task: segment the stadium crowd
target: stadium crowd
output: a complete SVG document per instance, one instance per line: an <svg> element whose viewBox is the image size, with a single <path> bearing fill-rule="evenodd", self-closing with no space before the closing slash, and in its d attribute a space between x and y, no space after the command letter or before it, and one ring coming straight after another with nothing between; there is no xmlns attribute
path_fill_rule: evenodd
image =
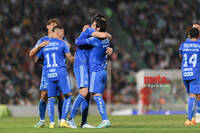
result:
<svg viewBox="0 0 200 133"><path fill-rule="evenodd" d="M28 55L30 49L34 46L38 39L47 34L45 25L49 18L55 17L59 18L64 25L67 39L71 44L73 49L75 49L74 41L81 31L83 26L89 23L92 15L97 12L103 13L92 0L85 1L77 0L62 0L58 1L42 0L44 1L36 0L33 1L29 0L2 0L0 3L0 83L0 104L17 104L26 105L37 104L39 100L39 90L41 71L41 65L35 65L32 59ZM144 61L146 68L157 69L179 68L180 64L177 51L180 41L184 39L186 29L195 22L199 22L197 18L200 16L200 11L198 7L200 1L176 0L164 0L160 1L148 0L126 0L122 1L118 0L102 0L102 5L111 9L115 15L117 13L118 20L125 31L130 35L130 39L132 43L132 48L136 49ZM142 67L138 65L137 61L133 61L132 57L125 45L117 43L120 38L113 37L114 52L111 57L112 63L112 103L129 103L136 104L138 97L135 79L135 72L139 71ZM73 73L72 65L68 67L71 75L71 81L74 92L77 92L77 88ZM112 21L109 17L107 21Z"/></svg>

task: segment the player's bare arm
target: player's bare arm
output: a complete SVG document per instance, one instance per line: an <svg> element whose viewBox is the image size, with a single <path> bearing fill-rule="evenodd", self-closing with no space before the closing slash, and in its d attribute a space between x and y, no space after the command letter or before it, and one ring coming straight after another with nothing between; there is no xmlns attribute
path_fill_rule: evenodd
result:
<svg viewBox="0 0 200 133"><path fill-rule="evenodd" d="M69 60L72 64L74 62L75 58L75 57L70 54L72 53L66 53L65 55L68 61Z"/></svg>
<svg viewBox="0 0 200 133"><path fill-rule="evenodd" d="M179 54L180 60L182 60L182 56L183 55Z"/></svg>
<svg viewBox="0 0 200 133"><path fill-rule="evenodd" d="M101 38L107 38L111 40L112 40L112 38L111 34L110 34L106 32L100 32L96 31L92 33L93 38L94 37Z"/></svg>
<svg viewBox="0 0 200 133"><path fill-rule="evenodd" d="M46 46L49 42L50 41L45 41L41 43L36 47L34 48L29 52L29 56L32 57L36 55L40 48L42 48Z"/></svg>
<svg viewBox="0 0 200 133"><path fill-rule="evenodd" d="M34 62L37 63L38 63L39 59L40 58L36 56Z"/></svg>

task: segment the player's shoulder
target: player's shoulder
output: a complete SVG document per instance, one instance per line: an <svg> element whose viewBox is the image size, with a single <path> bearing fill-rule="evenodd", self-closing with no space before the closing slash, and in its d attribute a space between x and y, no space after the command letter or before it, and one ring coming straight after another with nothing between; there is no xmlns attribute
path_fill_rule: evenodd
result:
<svg viewBox="0 0 200 133"><path fill-rule="evenodd" d="M42 41L46 40L50 40L50 37L46 36L41 37L39 40L44 40Z"/></svg>
<svg viewBox="0 0 200 133"><path fill-rule="evenodd" d="M56 38L51 38L51 41L60 43L64 43L66 41Z"/></svg>
<svg viewBox="0 0 200 133"><path fill-rule="evenodd" d="M67 38L64 36L62 39L65 41L67 41Z"/></svg>
<svg viewBox="0 0 200 133"><path fill-rule="evenodd" d="M92 28L90 27L86 29L86 31L87 33L96 31Z"/></svg>
<svg viewBox="0 0 200 133"><path fill-rule="evenodd" d="M68 47L67 43L66 42L66 41L58 39L59 42L61 46L66 47L67 46Z"/></svg>
<svg viewBox="0 0 200 133"><path fill-rule="evenodd" d="M185 43L186 44L192 43L191 42L191 40L189 39L187 40L186 40L182 42L181 41L180 47L183 47Z"/></svg>

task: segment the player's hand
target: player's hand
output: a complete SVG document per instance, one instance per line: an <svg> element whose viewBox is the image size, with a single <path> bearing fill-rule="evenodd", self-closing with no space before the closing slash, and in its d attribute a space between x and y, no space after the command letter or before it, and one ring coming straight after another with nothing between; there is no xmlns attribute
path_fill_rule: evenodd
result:
<svg viewBox="0 0 200 133"><path fill-rule="evenodd" d="M107 39L108 37L111 41L112 39L112 35L106 32Z"/></svg>
<svg viewBox="0 0 200 133"><path fill-rule="evenodd" d="M41 43L37 46L40 48L42 48L46 46L49 42L50 41L45 41Z"/></svg>
<svg viewBox="0 0 200 133"><path fill-rule="evenodd" d="M106 51L106 54L110 56L110 54L111 56L113 52L113 48L108 47Z"/></svg>
<svg viewBox="0 0 200 133"><path fill-rule="evenodd" d="M83 32L87 30L86 29L90 27L89 25L84 25L83 29L82 30Z"/></svg>

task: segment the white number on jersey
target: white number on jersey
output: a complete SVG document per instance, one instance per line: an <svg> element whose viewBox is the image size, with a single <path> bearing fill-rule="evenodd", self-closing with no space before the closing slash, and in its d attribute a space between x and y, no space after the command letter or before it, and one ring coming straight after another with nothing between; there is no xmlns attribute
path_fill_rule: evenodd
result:
<svg viewBox="0 0 200 133"><path fill-rule="evenodd" d="M50 58L49 54L45 54L47 55L45 56L47 60L47 68L53 67L57 67L59 65L57 64L56 63L56 54L54 53L52 53L51 56L53 59L53 64L50 64Z"/></svg>
<svg viewBox="0 0 200 133"><path fill-rule="evenodd" d="M190 58L189 60L189 64L192 64L194 68L195 66L196 68L197 60L197 54L193 54ZM183 55L184 59L184 65L182 66L187 67L188 67L187 56L187 54L185 54Z"/></svg>

